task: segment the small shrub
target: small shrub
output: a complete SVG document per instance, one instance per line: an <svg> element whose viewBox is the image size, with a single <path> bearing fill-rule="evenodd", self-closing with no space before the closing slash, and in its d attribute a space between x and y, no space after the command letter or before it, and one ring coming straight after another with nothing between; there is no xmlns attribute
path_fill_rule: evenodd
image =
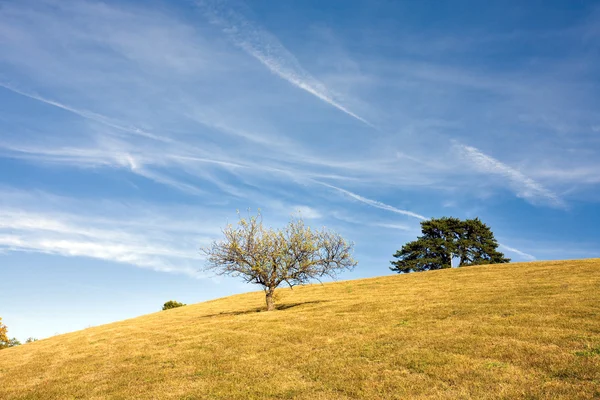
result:
<svg viewBox="0 0 600 400"><path fill-rule="evenodd" d="M182 303L172 300L165 302L162 309L163 311L179 307L185 306L187 304Z"/></svg>

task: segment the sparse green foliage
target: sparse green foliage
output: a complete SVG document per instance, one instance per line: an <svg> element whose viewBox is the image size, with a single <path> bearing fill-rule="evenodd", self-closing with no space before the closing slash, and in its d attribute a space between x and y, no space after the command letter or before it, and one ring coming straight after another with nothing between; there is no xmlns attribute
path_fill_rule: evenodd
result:
<svg viewBox="0 0 600 400"><path fill-rule="evenodd" d="M422 235L414 241L407 243L398 251L393 256L399 260L390 262L394 266L389 269L398 272L413 272L451 268L453 258L459 258L458 266L489 264L511 262L501 252L497 251L498 244L489 227L477 218L464 220L445 217L421 222Z"/></svg>
<svg viewBox="0 0 600 400"><path fill-rule="evenodd" d="M164 304L162 310L167 310L179 307L185 306L186 304L177 301L171 300L170 300L165 303Z"/></svg>
<svg viewBox="0 0 600 400"><path fill-rule="evenodd" d="M209 247L201 249L207 257L206 270L213 270L219 275L225 275L244 278L245 282L263 285L268 311L274 310L275 306L274 292L277 287L284 282L291 286L308 283L311 279L318 279L325 276L334 277L341 270L354 268L356 262L351 255L353 244L348 242L337 233L323 229L318 231L306 226L301 218L292 218L286 227L280 230L265 229L262 224L262 217L259 211L257 216L246 218L239 217L237 227L229 225L223 230L224 240L213 242Z"/></svg>
<svg viewBox="0 0 600 400"><path fill-rule="evenodd" d="M5 341L0 341L0 350L3 349L11 347L13 347L21 345L21 343L18 339L14 338L12 338Z"/></svg>
<svg viewBox="0 0 600 400"><path fill-rule="evenodd" d="M25 343L31 343L37 341L38 341L38 339L33 337L30 337L26 339Z"/></svg>

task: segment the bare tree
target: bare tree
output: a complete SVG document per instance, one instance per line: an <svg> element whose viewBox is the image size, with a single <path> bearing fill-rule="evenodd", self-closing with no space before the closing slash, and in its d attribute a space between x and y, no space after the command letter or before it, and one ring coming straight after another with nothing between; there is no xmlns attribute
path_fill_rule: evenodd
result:
<svg viewBox="0 0 600 400"><path fill-rule="evenodd" d="M247 282L262 285L265 292L267 311L275 310L274 295L275 288L284 282L291 287L307 283L312 279L318 280L324 276L335 277L337 273L345 269L352 269L357 263L351 256L353 244L346 241L337 233L323 229L319 231L306 226L301 218L292 218L286 227L280 230L265 229L262 224L262 217L260 213L245 219L240 216L237 226L228 225L223 231L225 238L219 241L215 241L208 247L201 249L207 257L207 263L204 269L214 271L218 275L240 277Z"/></svg>

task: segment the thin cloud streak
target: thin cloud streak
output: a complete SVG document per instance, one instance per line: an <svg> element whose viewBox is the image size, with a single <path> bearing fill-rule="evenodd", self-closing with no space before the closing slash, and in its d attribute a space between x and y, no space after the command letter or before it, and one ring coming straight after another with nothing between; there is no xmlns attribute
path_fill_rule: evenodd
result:
<svg viewBox="0 0 600 400"><path fill-rule="evenodd" d="M495 177L522 198L535 204L561 205L567 196L553 180L560 167L550 159L546 175L535 175L530 167L526 175L469 145L457 148L467 163L451 163L446 150L453 149L449 137L464 143L491 143L468 136L470 132L482 134L478 126L462 125L460 117L471 122L472 115L445 115L449 105L464 109L476 99L461 95L464 86L499 92L505 85L494 84L498 71L475 76L474 81L462 81L473 74L466 68L447 72L411 62L389 74L385 69L396 61L359 58L360 51L347 56L357 61L357 78L369 78L361 84L345 80L343 68L330 75L319 60L320 53L331 52L326 43L314 42L315 58L304 65L272 33L230 3L207 0L200 5L212 23L191 27L187 18L178 19L134 7L121 12L122 4L87 2L77 3L78 13L65 12L73 7L62 6L35 13L36 1L28 1L21 14L4 14L3 24L29 40L12 40L14 47L0 43L2 62L19 73L0 79L0 94L10 103L21 95L59 110L48 117L43 113L31 119L31 110L20 106L0 117L7 122L0 133L0 157L25 159L41 168L60 165L121 177L136 190L125 193L121 185L113 195L135 198L157 181L170 196L155 196L154 202L179 200L230 207L256 202L285 201L296 205L305 182L325 181L325 198L313 199L307 190L308 203L320 210L343 199L346 210L364 209L361 229L371 226L403 231L418 223L372 223L381 210L423 221L424 215L395 207L340 187L378 186L390 194L401 188L415 204L425 187L439 189L430 202L455 200L453 193L474 197L480 203L479 190L490 193L487 181ZM363 113L384 126L375 139L364 137L365 126L351 123L342 142L336 134L325 135L322 126L308 129L286 120L286 114L295 114L297 104L315 104L314 96L325 102L323 120L326 125L347 116L370 125ZM592 168L573 169L573 175L597 184ZM177 47L172 53L156 52L155 45L148 46L148 37L165 39L160 48ZM345 99L336 93L334 81L358 97ZM292 38L279 36L291 50L296 48ZM432 96L433 88L447 91L452 96ZM518 163L529 160L507 149ZM527 87L528 73L514 87ZM224 35L236 45L223 47ZM495 147L499 160L508 155ZM353 110L356 98L366 101ZM570 175L563 174L562 182L571 183ZM77 196L77 182L68 191ZM113 196L108 185L102 195ZM278 105L276 118L270 105ZM48 59L54 62L48 73ZM382 66L368 65L382 60ZM579 164L582 158L570 156ZM325 210L320 217L327 222Z"/></svg>
<svg viewBox="0 0 600 400"><path fill-rule="evenodd" d="M397 208L379 201L366 198L357 194L341 188L323 182L313 181L316 183L335 190L340 192L354 199L371 206L399 214L408 216L422 220L426 220L427 218L419 214L406 210L399 209Z"/></svg>
<svg viewBox="0 0 600 400"><path fill-rule="evenodd" d="M171 139L155 135L135 127L128 127L112 121L109 117L86 110L80 110L53 100L48 99L36 94L17 89L8 84L0 82L0 87L1 87L14 93L27 97L72 113L86 119L103 124L109 127L122 131L149 138L162 142L172 142Z"/></svg>
<svg viewBox="0 0 600 400"><path fill-rule="evenodd" d="M229 36L233 43L242 49L248 54L256 59L265 66L273 73L297 87L309 93L368 126L375 128L372 123L357 114L341 103L331 91L302 67L297 59L275 36L258 25L249 20L239 13L230 8L223 8L210 1L200 1L196 4L206 10L212 24L218 26Z"/></svg>
<svg viewBox="0 0 600 400"><path fill-rule="evenodd" d="M375 223L370 225L385 228L390 229L406 231L410 231L412 228L408 226L400 224L386 223Z"/></svg>
<svg viewBox="0 0 600 400"><path fill-rule="evenodd" d="M532 255L519 250L501 243L499 243L499 247L500 247L510 252L512 252L521 256L531 261L538 259L536 257Z"/></svg>
<svg viewBox="0 0 600 400"><path fill-rule="evenodd" d="M494 174L502 176L509 180L517 195L531 202L542 201L558 207L564 208L565 204L562 199L539 183L528 177L521 172L507 165L492 157L485 154L476 148L471 146L459 144L455 144L455 147L463 158L473 163L474 167L482 172Z"/></svg>

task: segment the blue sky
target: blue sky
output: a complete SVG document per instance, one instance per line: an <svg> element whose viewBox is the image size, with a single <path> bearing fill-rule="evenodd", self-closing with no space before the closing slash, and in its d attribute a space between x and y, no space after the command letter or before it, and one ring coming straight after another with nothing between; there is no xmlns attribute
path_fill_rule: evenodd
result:
<svg viewBox="0 0 600 400"><path fill-rule="evenodd" d="M261 208L267 226L280 227L298 210L310 226L333 228L355 243L356 270L342 275L343 280L388 274L390 257L404 243L417 237L422 217L479 217L491 226L506 255L516 261L600 257L600 189L600 3L560 1L330 1L118 1L21 0L0 2L0 313L12 336L40 338L156 311L169 299L192 303L260 288L229 279L217 278L199 271L204 262L197 249L220 237L220 228L236 219L236 210Z"/></svg>

